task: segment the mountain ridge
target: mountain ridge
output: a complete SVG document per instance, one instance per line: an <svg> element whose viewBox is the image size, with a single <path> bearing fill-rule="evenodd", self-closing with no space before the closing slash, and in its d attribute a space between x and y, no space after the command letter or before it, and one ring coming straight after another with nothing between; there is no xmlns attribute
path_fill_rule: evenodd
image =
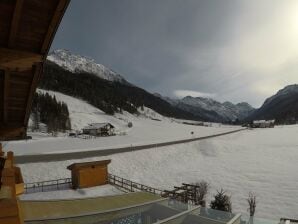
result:
<svg viewBox="0 0 298 224"><path fill-rule="evenodd" d="M228 101L221 103L211 98L197 97L187 96L181 99L172 99L168 97L164 97L159 94L155 94L158 95L170 103L180 108L196 114L200 114L214 120L219 121L229 122L237 120L242 120L255 110L252 106L245 102L234 104Z"/></svg>
<svg viewBox="0 0 298 224"><path fill-rule="evenodd" d="M277 123L295 123L298 118L298 84L293 84L285 87L272 96L266 99L261 107L255 111L251 115L246 118L246 120L267 119L275 119Z"/></svg>
<svg viewBox="0 0 298 224"><path fill-rule="evenodd" d="M80 54L75 54L68 50L62 49L58 49L53 51L48 55L47 60L52 62L69 71L75 73L86 73L93 74L99 77L100 78L110 81L116 81L125 84L133 85L127 81L123 76L109 68L101 64L96 63L94 59L79 55Z"/></svg>
<svg viewBox="0 0 298 224"><path fill-rule="evenodd" d="M83 98L87 101L108 113L112 113L123 109L133 113L137 111L137 107L144 105L156 111L165 116L171 116L179 118L219 122L246 121L256 119L276 119L280 121L294 117L298 117L298 84L289 85L280 90L274 95L266 99L263 104L258 110L254 108L246 102L242 102L234 104L228 101L222 103L210 98L197 97L187 96L181 99L173 99L161 95L157 93L152 94L141 88L130 83L121 75L108 68L103 65L96 63L94 59L74 54L67 50L59 49L50 53L45 64L45 75L46 79L41 84L41 88L57 91L74 96ZM71 82L73 86L69 86Z"/></svg>
<svg viewBox="0 0 298 224"><path fill-rule="evenodd" d="M44 69L44 74L39 86L41 89L57 91L67 95L82 99L108 114L112 114L116 112L126 111L130 113L137 113L137 108L143 106L150 108L165 116L187 119L198 120L205 120L203 118L182 110L173 106L167 102L157 97L143 89L133 85L128 85L125 83L103 79L94 74L83 72L72 72L48 60L45 64Z"/></svg>

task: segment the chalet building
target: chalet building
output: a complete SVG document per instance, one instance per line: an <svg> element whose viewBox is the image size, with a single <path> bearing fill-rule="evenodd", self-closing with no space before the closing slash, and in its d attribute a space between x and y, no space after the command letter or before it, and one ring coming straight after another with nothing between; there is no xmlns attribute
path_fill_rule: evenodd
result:
<svg viewBox="0 0 298 224"><path fill-rule="evenodd" d="M254 121L253 122L252 127L255 128L273 128L275 124L275 120L256 120Z"/></svg>
<svg viewBox="0 0 298 224"><path fill-rule="evenodd" d="M83 128L83 134L86 134L96 136L110 136L114 134L115 127L112 124L108 123L93 123Z"/></svg>

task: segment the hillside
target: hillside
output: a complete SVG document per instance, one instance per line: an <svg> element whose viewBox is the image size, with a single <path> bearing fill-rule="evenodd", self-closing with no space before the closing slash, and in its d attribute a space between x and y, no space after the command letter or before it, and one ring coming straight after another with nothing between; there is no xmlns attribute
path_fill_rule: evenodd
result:
<svg viewBox="0 0 298 224"><path fill-rule="evenodd" d="M267 119L276 119L276 123L295 123L298 118L298 84L293 84L295 85L290 85L278 91L276 94L265 100L264 104L257 110L249 116L246 120Z"/></svg>
<svg viewBox="0 0 298 224"><path fill-rule="evenodd" d="M92 59L82 56L74 54L66 50L54 50L48 57L44 70L44 75L39 87L43 89L56 91L82 99L105 112L111 114L117 112L126 111L132 113L137 113L137 108L141 106L145 106L165 116L184 119L219 122L229 122L237 120L241 120L251 114L255 110L249 104L245 103L233 104L229 102L221 103L212 99L199 97L195 97L188 96L180 100L171 99L157 94L152 94L143 89L136 86L128 82L124 77L110 69L100 64L98 64Z"/></svg>
<svg viewBox="0 0 298 224"><path fill-rule="evenodd" d="M137 113L137 108L141 106L145 106L165 116L185 119L200 120L207 120L207 119L178 108L174 106L162 99L146 91L127 82L123 77L109 69L108 69L101 65L97 64L92 60L79 56L70 54L69 52L60 50L51 53L44 67L44 74L38 88L56 91L82 99L94 106L109 114L113 114L116 112L126 111L132 113Z"/></svg>
<svg viewBox="0 0 298 224"><path fill-rule="evenodd" d="M69 137L65 134L60 133L58 138L47 134L38 132L28 133L32 140L16 141L9 142L9 147L14 148L14 152L19 155L24 154L49 153L58 152L74 151L95 150L142 145L187 139L212 135L231 131L239 129L239 126L229 126L211 123L210 127L183 124L183 120L173 119L163 116L148 107L138 108L139 114L131 114L125 111L112 115L108 115L99 109L80 99L57 92L38 89L38 92L43 94L47 93L58 101L65 102L68 108L71 125L73 131L81 131L83 127L91 123L98 123L107 122L112 124L115 128L116 136L102 137L86 140L83 135L76 138ZM132 122L132 128L128 127L128 122Z"/></svg>

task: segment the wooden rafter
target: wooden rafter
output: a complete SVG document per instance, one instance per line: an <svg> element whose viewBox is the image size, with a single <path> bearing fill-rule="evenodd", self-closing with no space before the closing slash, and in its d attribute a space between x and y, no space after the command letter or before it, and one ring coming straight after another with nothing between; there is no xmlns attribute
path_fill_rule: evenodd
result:
<svg viewBox="0 0 298 224"><path fill-rule="evenodd" d="M16 4L15 7L11 24L10 33L8 42L8 46L9 48L13 48L15 46L15 42L19 25L20 18L22 10L24 0L16 0Z"/></svg>
<svg viewBox="0 0 298 224"><path fill-rule="evenodd" d="M59 24L62 18L61 14L62 15L63 15L69 3L69 0L59 0L59 2L55 10L54 14L50 23L45 37L42 45L40 53L45 54L46 54L50 46L57 29L57 24Z"/></svg>
<svg viewBox="0 0 298 224"><path fill-rule="evenodd" d="M4 20L0 22L0 69L5 71L3 76L0 80L1 91L0 98L0 138L5 139L21 138L25 136L26 129L31 109L34 94L39 80L42 74L42 67L53 39L70 0L6 0L0 5L4 4L4 7L0 7L0 14L3 15Z"/></svg>
<svg viewBox="0 0 298 224"><path fill-rule="evenodd" d="M32 67L32 64L37 62L41 62L42 60L42 55L34 53L23 51L16 50L5 48L0 48L0 67L4 68L8 68L14 70L24 70Z"/></svg>
<svg viewBox="0 0 298 224"><path fill-rule="evenodd" d="M9 89L10 71L6 69L4 75L4 80L3 97L3 123L5 124L7 123L8 113L8 103Z"/></svg>
<svg viewBox="0 0 298 224"><path fill-rule="evenodd" d="M34 73L31 84L28 96L27 101L24 120L24 126L27 126L28 120L30 115L32 103L36 88L37 88L38 82L40 80L42 71L43 68L42 63L36 63L33 68L34 69Z"/></svg>

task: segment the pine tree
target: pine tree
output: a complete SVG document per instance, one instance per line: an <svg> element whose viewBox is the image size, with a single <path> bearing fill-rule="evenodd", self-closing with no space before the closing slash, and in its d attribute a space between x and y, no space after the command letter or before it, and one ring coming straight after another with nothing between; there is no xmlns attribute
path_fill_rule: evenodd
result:
<svg viewBox="0 0 298 224"><path fill-rule="evenodd" d="M71 129L71 125L70 121L68 108L66 104L63 102L58 102L55 96L53 97L47 93L43 94L41 93L39 94L37 93L34 98L32 108L33 128L38 130L37 125L39 121L44 123L46 124L48 128L47 132L53 132L69 130Z"/></svg>
<svg viewBox="0 0 298 224"><path fill-rule="evenodd" d="M231 197L227 195L225 191L222 188L221 190L216 192L218 193L214 196L214 200L212 200L210 206L212 209L224 211L228 212L232 212L232 204L230 199Z"/></svg>

